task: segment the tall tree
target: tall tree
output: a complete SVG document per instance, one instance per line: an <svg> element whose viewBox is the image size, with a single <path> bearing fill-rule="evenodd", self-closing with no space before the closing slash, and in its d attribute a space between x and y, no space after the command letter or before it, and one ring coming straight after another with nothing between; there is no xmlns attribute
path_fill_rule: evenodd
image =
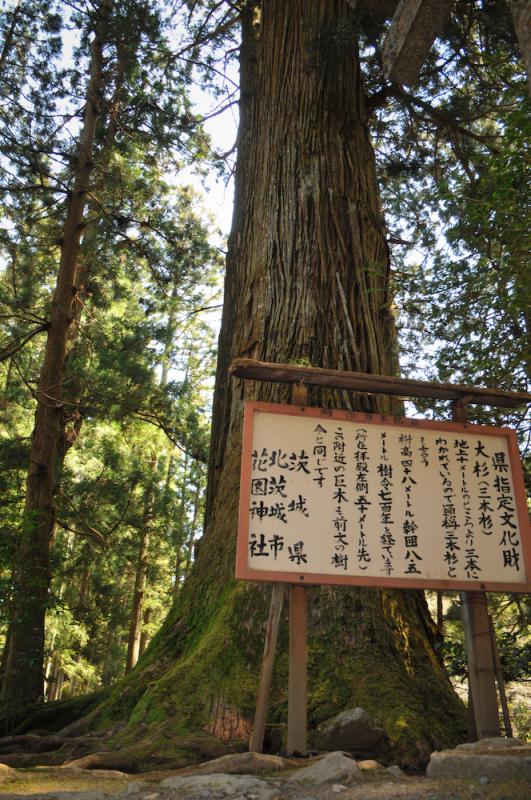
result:
<svg viewBox="0 0 531 800"><path fill-rule="evenodd" d="M14 611L10 624L7 659L3 669L1 696L3 701L22 705L40 699L43 693L44 624L50 578L49 555L54 526L54 500L62 457L60 451L64 445L63 428L63 382L68 339L76 316L76 273L86 200L92 167L97 118L100 112L100 97L102 90L103 30L108 12L108 2L101 2L94 19L94 35L91 47L90 71L82 126L79 139L79 150L72 188L67 201L65 220L61 240L61 254L50 318L47 324L48 336L36 392L37 407L29 461L23 529L14 570L15 590L12 603Z"/></svg>
<svg viewBox="0 0 531 800"><path fill-rule="evenodd" d="M226 738L246 737L254 703L268 591L233 581L243 400L286 401L285 389L231 381L227 373L231 359L242 356L388 374L396 374L397 364L387 241L377 190L374 155L369 141L368 116L357 49L356 16L343 0L302 0L288 4L272 0L258 9L249 3L242 14L241 89L235 207L229 246L215 398L205 533L199 544L195 566L169 617L130 679L116 690L136 721L155 719L168 692L179 723ZM310 670L309 711L311 724L351 705L361 705L379 716L404 760L415 764L433 746L453 741L462 734L463 714L435 652L435 632L422 593L316 588L310 594ZM384 412L392 410L389 401L321 393L312 397L314 403ZM271 718L278 723L285 712L285 661L282 657ZM142 683L142 665L152 671L155 659L167 671L146 690Z"/></svg>
<svg viewBox="0 0 531 800"><path fill-rule="evenodd" d="M192 136L187 123L178 124L186 105L185 75L164 60L166 18L158 5L153 11L143 0L119 4L106 0L71 12L72 20L80 26L79 47L72 54L73 66L61 70L57 65L62 32L59 3L42 3L44 9L55 13L42 18L31 12L29 31L36 30L35 54L9 61L2 88L13 107L18 103L23 108L22 121L2 110L1 148L4 202L14 223L1 231L5 249L12 255L12 286L1 287L12 321L11 340L0 353L0 360L10 359L39 334L47 333L35 394L37 405L27 479L26 506L12 579L11 621L2 663L1 699L14 708L43 696L44 619L49 599L50 549L55 528L55 500L66 453L79 435L88 392L83 380L90 359L88 337L79 337L81 318L87 307L105 307L115 288L104 272L106 258L117 258L117 249L129 250L132 263L150 269L153 284L179 286L181 296L190 288L189 304L192 307L202 293L197 291L197 281L206 277L211 264L211 247L207 244L202 223L191 212L191 194L178 211L174 193L161 181L161 168L175 164L184 152L193 158L204 145L200 127ZM28 35L15 13L6 27L5 53L13 49L17 34L22 39ZM77 86L87 66L85 112L78 129ZM158 424L172 403L160 393L151 419ZM20 296L19 260L23 260L29 291ZM113 289L105 295L105 278ZM14 139L18 141L13 153L8 149Z"/></svg>

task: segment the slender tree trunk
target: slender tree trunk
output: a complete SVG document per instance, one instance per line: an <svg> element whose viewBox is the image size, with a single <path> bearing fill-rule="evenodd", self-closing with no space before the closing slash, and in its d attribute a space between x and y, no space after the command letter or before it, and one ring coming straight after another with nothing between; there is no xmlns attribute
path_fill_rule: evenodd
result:
<svg viewBox="0 0 531 800"><path fill-rule="evenodd" d="M10 50L12 46L16 27L18 21L23 12L21 5L21 0L17 0L14 8L12 12L12 16L11 23L8 29L7 29L5 38L0 55L0 76L4 69L5 63L9 55Z"/></svg>
<svg viewBox="0 0 531 800"><path fill-rule="evenodd" d="M57 680L56 696L55 697L56 700L60 700L62 696L63 687L65 675L64 671L61 669L59 669Z"/></svg>
<svg viewBox="0 0 531 800"><path fill-rule="evenodd" d="M149 635L147 629L151 619L152 613L152 609L148 607L144 611L142 625L142 630L140 640L138 657L140 658L146 650L149 640Z"/></svg>
<svg viewBox="0 0 531 800"><path fill-rule="evenodd" d="M74 184L67 202L66 219L62 235L60 263L51 311L46 348L36 393L37 405L27 481L23 531L18 551L14 579L14 613L10 623L10 647L9 668L3 672L0 699L6 706L19 708L43 698L44 625L50 579L50 547L54 524L54 499L65 445L63 435L63 380L68 341L75 318L76 294L76 270L82 232L86 199L93 163L93 150L102 84L102 37L98 26L91 48L91 65Z"/></svg>
<svg viewBox="0 0 531 800"><path fill-rule="evenodd" d="M140 536L131 615L128 642L125 671L126 674L130 672L138 661L141 635L143 606L149 555L149 549L151 529L153 518L153 510L155 483L155 476L157 464L155 457L150 464L150 477L145 493L143 522Z"/></svg>
<svg viewBox="0 0 531 800"><path fill-rule="evenodd" d="M46 697L48 702L51 702L58 699L58 693L61 673L62 673L60 656L56 653L52 659L50 672L47 687Z"/></svg>
<svg viewBox="0 0 531 800"><path fill-rule="evenodd" d="M179 284L177 276L173 285L171 294L169 298L169 305L168 318L165 331L164 340L164 347L161 359L161 370L160 385L163 387L167 385L169 375L169 371L171 367L171 355L177 329L177 303Z"/></svg>
<svg viewBox="0 0 531 800"><path fill-rule="evenodd" d="M190 572L192 561L194 543L194 539L196 531L199 514L200 504L200 487L197 483L194 501L194 508L193 517L188 540L187 545L186 564L185 562L184 579L186 580Z"/></svg>
<svg viewBox="0 0 531 800"><path fill-rule="evenodd" d="M90 580L90 572L91 564L89 547L85 546L83 571L80 584L78 600L75 609L74 615L77 620L83 619L86 614Z"/></svg>
<svg viewBox="0 0 531 800"><path fill-rule="evenodd" d="M179 510L177 523L175 527L175 556L174 579L174 594L179 593L182 564L182 550L185 538L186 502L186 486L188 475L189 457L187 451L184 456L184 462L182 466L181 477L181 485Z"/></svg>

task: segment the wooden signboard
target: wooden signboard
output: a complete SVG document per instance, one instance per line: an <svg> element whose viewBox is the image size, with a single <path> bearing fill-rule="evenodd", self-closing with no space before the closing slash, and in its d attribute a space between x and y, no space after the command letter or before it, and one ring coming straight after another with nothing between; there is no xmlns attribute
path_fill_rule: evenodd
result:
<svg viewBox="0 0 531 800"><path fill-rule="evenodd" d="M512 430L458 423L445 423L377 415L251 402L245 410L236 578L274 582L349 584L384 587L525 592L531 590L531 538L522 473L515 434Z"/></svg>

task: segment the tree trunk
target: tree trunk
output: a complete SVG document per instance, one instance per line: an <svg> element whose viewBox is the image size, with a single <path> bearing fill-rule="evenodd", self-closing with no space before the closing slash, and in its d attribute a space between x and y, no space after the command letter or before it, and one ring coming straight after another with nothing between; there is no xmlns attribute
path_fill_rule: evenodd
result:
<svg viewBox="0 0 531 800"><path fill-rule="evenodd" d="M530 32L531 26L531 4L526 0L507 0L511 13L514 27L519 43L522 56L526 69L527 74L529 95L531 96L531 36Z"/></svg>
<svg viewBox="0 0 531 800"><path fill-rule="evenodd" d="M196 531L199 513L200 503L200 488L199 484L200 476L197 477L198 482L195 493L194 502L194 507L193 516L188 539L186 553L186 560L184 574L185 581L190 572L192 561L194 543L194 539Z"/></svg>
<svg viewBox="0 0 531 800"><path fill-rule="evenodd" d="M0 74L3 73L5 64L10 52L13 42L16 26L20 16L22 15L23 11L21 7L21 0L17 0L14 8L12 12L12 17L10 25L7 29L4 41L0 55Z"/></svg>
<svg viewBox="0 0 531 800"><path fill-rule="evenodd" d="M50 579L50 547L54 524L54 498L63 458L64 439L63 434L63 386L67 344L75 318L76 296L76 272L86 199L93 162L93 150L102 81L102 40L98 26L91 48L91 65L74 184L67 202L66 218L61 241L61 256L49 323L47 342L36 394L37 402L27 481L23 531L18 550L14 575L14 611L10 624L10 644L9 667L3 673L0 700L9 707L21 708L43 698L44 625Z"/></svg>
<svg viewBox="0 0 531 800"><path fill-rule="evenodd" d="M158 461L154 458L149 465L150 474L148 484L145 491L143 522L140 536L136 572L129 632L125 671L127 675L138 662L141 636L143 606L147 572L151 529L153 518L153 510L156 466Z"/></svg>
<svg viewBox="0 0 531 800"><path fill-rule="evenodd" d="M60 679L62 673L61 662L59 655L53 655L50 672L48 680L46 696L48 702L52 702L58 698L58 694Z"/></svg>
<svg viewBox="0 0 531 800"><path fill-rule="evenodd" d="M300 362L322 367L386 374L396 374L395 332L391 308L389 257L365 110L365 101L356 49L356 15L344 0L267 0L260 16L248 5L243 15L240 117L233 225L229 245L215 397L205 531L190 575L165 624L143 658L152 673L156 662L163 673L156 685L144 691L141 676L120 686L115 703L142 701L138 712L155 719L171 695L172 722L226 738L247 738L254 710L270 588L234 581L243 402L252 399L287 402L289 397L286 387L230 380L227 367L235 357L251 357L272 362ZM432 748L454 744L464 733L466 723L462 707L433 650L436 630L421 592L384 591L349 588L309 587L309 726L350 707L362 706L381 720L402 763L417 766ZM286 720L286 631L281 631L269 719L277 724ZM382 412L394 410L390 401L339 393L311 392L311 403Z"/></svg>
<svg viewBox="0 0 531 800"><path fill-rule="evenodd" d="M149 639L149 634L147 628L150 622L152 613L152 609L148 607L144 611L142 625L142 630L140 638L139 649L138 657L140 658L144 653L147 647Z"/></svg>
<svg viewBox="0 0 531 800"><path fill-rule="evenodd" d="M189 459L188 452L185 452L181 472L181 485L179 510L177 523L175 526L175 534L174 538L175 544L175 559L173 592L176 594L180 591L180 583L182 567L182 550L185 539L186 504L187 486Z"/></svg>

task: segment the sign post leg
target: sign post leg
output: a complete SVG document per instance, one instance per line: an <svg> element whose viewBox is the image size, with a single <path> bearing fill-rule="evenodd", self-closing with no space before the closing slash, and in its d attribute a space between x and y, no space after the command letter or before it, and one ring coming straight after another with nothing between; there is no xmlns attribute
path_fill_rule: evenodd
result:
<svg viewBox="0 0 531 800"><path fill-rule="evenodd" d="M493 624L492 618L489 614L489 619L492 649L494 658L494 665L500 701L504 723L505 736L509 738L513 737L512 727L509 712L508 704L505 689L505 683L497 645L495 632Z"/></svg>
<svg viewBox="0 0 531 800"><path fill-rule="evenodd" d="M306 755L307 749L307 591L305 587L297 586L290 586L289 631L289 669L288 692L288 721L287 752L289 756L295 754Z"/></svg>
<svg viewBox="0 0 531 800"><path fill-rule="evenodd" d="M263 748L265 729L269 704L273 665L275 654L284 594L284 585L280 583L274 583L272 589L269 617L267 624L264 649L256 707L253 730L250 738L249 751L261 753Z"/></svg>
<svg viewBox="0 0 531 800"><path fill-rule="evenodd" d="M500 736L500 727L496 686L495 662L486 594L481 591L467 592L460 592L469 678L469 696L472 700L477 739ZM452 403L452 420L459 422L467 422L467 397Z"/></svg>
<svg viewBox="0 0 531 800"><path fill-rule="evenodd" d="M478 739L500 736L500 728L495 678L495 672L490 625L486 596L484 592L462 592L461 597L469 678L469 685L473 704L477 735Z"/></svg>
<svg viewBox="0 0 531 800"><path fill-rule="evenodd" d="M289 590L289 667L288 690L288 718L287 751L288 755L298 754L306 756L307 748L307 591L305 587L292 585ZM308 403L308 388L304 382L292 384L292 404L305 407Z"/></svg>

